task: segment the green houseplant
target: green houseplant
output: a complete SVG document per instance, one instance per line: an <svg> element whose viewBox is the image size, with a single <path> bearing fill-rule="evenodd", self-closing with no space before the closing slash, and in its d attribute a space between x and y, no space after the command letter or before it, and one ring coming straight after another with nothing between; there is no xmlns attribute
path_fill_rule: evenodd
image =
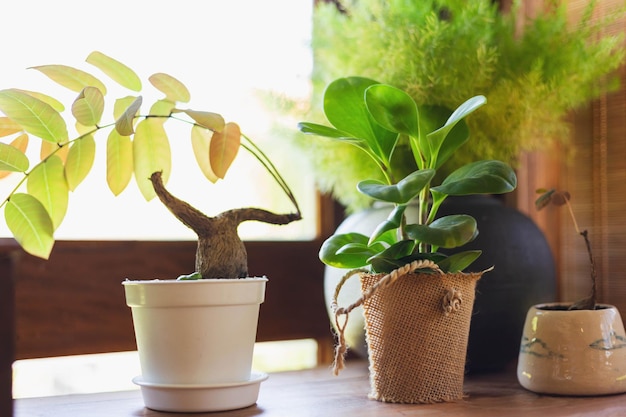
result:
<svg viewBox="0 0 626 417"><path fill-rule="evenodd" d="M520 11L521 1L515 0L509 12L500 10L499 2L488 0L462 2L454 0L400 1L366 0L360 1L345 0L340 9L331 3L320 2L314 12L314 32L312 40L315 63L313 78L316 110L326 85L334 79L347 74L359 74L406 90L418 103L455 108L468 97L484 94L491 105L467 121L475 141L465 152L454 155L442 174L466 162L484 158L502 160L516 168L520 152L548 148L555 143L568 144L568 124L565 115L618 85L613 73L624 61L623 37L608 30L610 25L624 16L624 8L606 12L606 18L593 17L598 3L591 0L575 22L568 14L567 2L550 1L536 17L529 18ZM363 177L383 179L373 161L362 161L359 152L343 143L333 143L304 141L299 144L311 159L318 185L324 192L331 192L351 213L372 205L371 198L356 191L355 184ZM395 169L407 173L415 168L411 158L395 163ZM334 156L338 151L342 154L341 164ZM323 117L314 111L313 117Z"/></svg>
<svg viewBox="0 0 626 417"><path fill-rule="evenodd" d="M622 378L623 370L626 365L626 334L620 313L614 305L597 303L596 284L596 267L587 230L580 230L571 205L569 192L552 189L537 191L542 194L535 202L537 209L542 209L550 205L561 206L566 205L576 233L583 238L589 260L591 289L589 295L574 302L548 303L533 305L528 311L521 341L517 371L518 380L523 387L533 392L562 395L606 395L626 392L626 381Z"/></svg>
<svg viewBox="0 0 626 417"><path fill-rule="evenodd" d="M211 411L242 407L256 402L259 384L267 376L250 370L260 304L264 301L266 277L248 277L246 248L236 232L240 222L253 220L285 225L302 217L293 193L270 160L240 128L217 113L181 108L180 104L190 101L190 94L185 85L172 76L162 73L153 74L148 81L164 96L154 102L146 112L142 111L142 81L131 68L96 50L85 60L131 93L111 100L106 99L107 86L90 72L64 65L45 65L34 68L63 86L77 93L68 117L76 124L76 137L70 136L62 103L47 95L15 88L0 90L1 131L8 143L0 142L0 171L22 175L16 185L2 201L5 221L16 240L28 253L48 259L54 244L54 231L63 221L69 202L69 194L76 189L91 170L96 154L96 138L108 131L106 141L107 183L114 196L124 191L133 178L146 201L156 197L184 224L198 235L195 272L170 280L128 280L124 282L127 304L131 306L142 371L136 381L141 387L147 407L170 411ZM170 194L165 185L172 169L170 144L166 124L168 120L189 125L193 152L201 172L211 182L223 179L241 147L247 150L261 163L294 205L294 213L280 214L257 208L232 209L210 217ZM41 140L41 153L33 155L29 143L35 138ZM102 122L107 102L113 106L112 122Z"/></svg>
<svg viewBox="0 0 626 417"><path fill-rule="evenodd" d="M467 98L480 94L487 98L489 105L466 120L473 137L472 144L454 155L437 173L443 177L466 162L484 158L501 160L516 168L522 152L548 149L556 143L564 157L570 151L567 114L615 86L613 71L624 62L623 36L612 34L610 25L623 17L623 9L606 11L606 17L597 18L597 2L587 2L579 18L568 13L571 2L547 1L543 11L530 19L522 2L514 0L510 10L501 10L501 2L482 0L467 2L453 0L399 1L364 0L357 1L345 0L340 6L323 2L315 8L312 44L314 53L314 106L307 120L323 120L319 111L323 90L330 81L346 74L359 74L403 89L421 104L455 108ZM484 250L478 262L484 269L497 260L501 267L478 284L475 319L470 337L468 371L499 370L518 357L519 338L528 306L553 299L556 291L556 267L544 235L531 219L498 199L485 196L448 198L441 211L459 212L463 210L477 217L482 234L470 245ZM342 232L357 231L367 234L386 215L370 196L357 191L356 183L363 178L385 179L372 159L363 158L359 150L343 142L299 140L298 145L310 160L318 187L338 200L349 215L339 228ZM393 166L399 176L410 172L417 167L407 152L397 152ZM347 333L358 353L366 354L362 327L354 319ZM342 272L327 266L325 280L327 301ZM523 233L526 244L504 238L498 231L502 226ZM486 341L493 332L501 335L500 351L489 353ZM398 147L409 146L402 138Z"/></svg>
<svg viewBox="0 0 626 417"><path fill-rule="evenodd" d="M350 144L373 160L385 180L365 179L357 184L359 191L374 199L394 206L389 215L370 236L357 233L335 234L325 241L320 250L320 259L326 264L351 270L338 285L337 294L345 280L357 273L361 274L363 293L361 298L346 308L335 306L335 319L339 334L335 368L337 372L343 367L343 357L346 348L343 334L350 312L359 305L364 305L372 385L371 397L381 401L418 403L455 400L461 397L467 340L475 283L482 273L461 273L480 255L480 251L466 251L447 256L439 252L439 248L456 248L473 240L478 234L475 218L460 213L437 218L438 209L448 196L476 194L497 194L514 191L517 181L511 166L496 160L476 161L458 168L435 186L436 173L469 140L469 130L463 119L487 102L484 96L474 96L451 112L442 107L420 106L405 92L395 87L366 78L353 76L336 80L329 84L324 95L324 112L331 126L303 122L298 125L302 132ZM401 137L405 137L417 169L404 176L397 176L393 167L395 154L404 150L398 146ZM405 214L408 206L415 199L419 205L419 217L411 222ZM388 338L398 344L384 347ZM442 368L433 369L433 362L440 364ZM452 328L457 338L448 336Z"/></svg>

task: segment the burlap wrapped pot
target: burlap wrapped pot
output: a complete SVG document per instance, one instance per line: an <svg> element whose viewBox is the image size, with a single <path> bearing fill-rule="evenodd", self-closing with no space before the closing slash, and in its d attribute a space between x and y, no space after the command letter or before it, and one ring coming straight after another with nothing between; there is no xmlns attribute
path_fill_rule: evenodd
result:
<svg viewBox="0 0 626 417"><path fill-rule="evenodd" d="M476 283L483 273L442 273L437 265L429 261L416 261L389 274L368 274L360 271L362 290L362 297L347 308L335 308L335 315L339 336L335 364L336 374L344 365L343 359L346 349L343 333L350 311L359 305L363 305L370 365L370 398L385 402L408 403L429 403L454 401L462 398L466 352ZM338 294L344 279L338 286L336 294Z"/></svg>

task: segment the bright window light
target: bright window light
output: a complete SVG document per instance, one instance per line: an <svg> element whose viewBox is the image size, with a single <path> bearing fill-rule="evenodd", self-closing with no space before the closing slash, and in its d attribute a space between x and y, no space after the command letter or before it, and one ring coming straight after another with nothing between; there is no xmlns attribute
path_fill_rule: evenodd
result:
<svg viewBox="0 0 626 417"><path fill-rule="evenodd" d="M15 87L41 91L70 103L76 94L56 85L42 74L27 67L49 64L64 64L81 68L106 79L96 68L84 62L90 51L98 50L128 65L141 76L146 91L152 90L146 79L154 72L165 72L181 80L191 90L192 98L184 107L221 113L227 121L236 121L245 133L254 139L275 163L296 195L306 220L279 227L255 222L244 223L239 229L243 239L311 239L315 235L317 211L313 179L307 172L307 161L295 159L291 135L297 134L297 118L282 110L268 97L285 99L302 104L308 102L312 59L310 47L312 0L239 0L219 1L111 0L86 3L81 0L21 0L12 2L4 11L6 17L0 27L3 49L0 89ZM104 172L104 148L108 130L96 136L98 158L91 173L70 197L70 207L64 222L54 235L58 239L147 239L170 240L196 239L193 233L181 224L155 199L148 203L141 197L134 182L117 198L106 187ZM191 153L188 128L169 120L167 124L173 152L173 171L167 187L173 194L187 201L210 216L233 207L256 206L279 212L293 211L291 204L260 165L242 150L224 181L212 184L203 179ZM12 187L11 179L0 181L0 201ZM11 235L4 224L0 221L0 236ZM152 99L144 92L144 104ZM107 95L109 100L116 95L114 90ZM12 138L0 138L5 143Z"/></svg>

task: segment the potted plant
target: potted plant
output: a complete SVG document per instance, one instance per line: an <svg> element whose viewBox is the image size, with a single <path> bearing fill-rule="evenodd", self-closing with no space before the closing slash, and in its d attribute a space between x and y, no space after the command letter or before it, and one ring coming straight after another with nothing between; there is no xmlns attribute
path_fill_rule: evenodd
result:
<svg viewBox="0 0 626 417"><path fill-rule="evenodd" d="M563 303L547 303L535 305L530 308L527 315L521 342L517 372L518 380L523 387L531 391L539 393L565 395L600 395L626 392L626 381L623 375L626 368L626 335L620 314L615 306L597 303L596 290L596 272L595 263L587 230L580 230L570 203L570 194L566 191L550 190L538 190L541 195L536 201L537 210L550 205L562 206L566 205L576 231L584 240L589 259L591 288L589 295L575 302Z"/></svg>
<svg viewBox="0 0 626 417"><path fill-rule="evenodd" d="M0 109L7 117L1 118L3 136L14 137L10 143L0 143L0 171L22 174L16 186L2 201L5 221L13 236L26 252L48 259L54 244L54 230L62 223L68 204L70 191L74 191L92 168L96 152L96 136L108 130L106 146L107 184L115 195L122 193L133 177L146 201L156 197L183 223L198 235L195 272L170 280L127 280L123 282L127 303L132 310L142 375L134 380L141 386L146 406L164 411L211 411L245 407L256 402L260 383L268 376L250 371L260 305L264 300L266 277L248 277L246 250L236 231L241 222L254 220L280 225L301 219L301 213L293 193L267 156L232 122L227 122L217 113L181 108L179 103L189 102L190 94L185 85L170 75L158 72L149 78L150 84L165 96L153 103L148 111L142 112L142 82L132 69L97 50L87 57L87 62L133 93L113 100L105 100L106 86L90 72L64 65L44 65L35 68L59 84L78 93L70 106L77 133L73 140L68 132L68 124L62 115L63 105L52 97L34 92L13 88L0 91ZM277 182L294 206L294 213L278 214L258 208L233 209L210 217L170 194L165 185L171 171L170 145L165 123L172 120L189 124L194 155L202 174L212 182L224 178L240 147L250 152ZM41 139L41 154L33 156L29 151L31 138ZM114 106L112 122L102 122L106 102Z"/></svg>
<svg viewBox="0 0 626 417"><path fill-rule="evenodd" d="M393 206L389 216L368 236L358 233L335 234L325 241L320 250L320 259L326 264L349 270L337 287L333 304L339 341L334 366L336 373L343 367L343 356L346 350L344 331L351 311L362 304L364 308L371 377L371 398L388 402L423 403L457 400L462 397L463 379L468 335L476 282L483 273L462 273L479 255L481 251L466 251L447 256L439 252L439 248L455 248L473 240L478 234L475 219L469 215L457 214L437 218L438 209L448 196L489 193L494 194L509 192L516 188L516 177L510 166L498 160L482 160L459 167L435 186L437 171L468 141L469 131L464 119L487 102L484 96L471 97L451 113L443 107L419 106L405 91L367 78L355 76L334 80L324 93L324 112L332 127L313 123L299 123L302 132L353 145L376 164L384 180L365 179L357 184L358 190L373 199ZM357 274L361 276L362 296L348 307L338 307L336 297L345 281ZM415 171L398 177L393 165L398 152L409 152L417 167ZM418 202L419 216L409 220L406 209L414 200ZM399 139L406 136L408 148L399 147Z"/></svg>
<svg viewBox="0 0 626 417"><path fill-rule="evenodd" d="M523 2L514 0L510 10L502 10L502 2L483 0L469 2L429 0L425 1L346 0L339 2L319 2L315 9L312 41L315 63L313 78L313 109L307 120L323 120L319 111L323 90L330 81L345 74L359 74L403 89L419 103L455 108L468 97L483 93L491 104L467 120L474 139L472 145L455 154L437 175L444 176L466 162L481 158L501 160L517 168L520 154L528 151L545 150L556 144L563 144L559 151L568 152L568 112L584 105L616 85L613 72L625 59L620 35L612 35L608 25L623 17L623 9L606 11L606 18L596 18L599 2L589 2L579 19L568 14L568 2L551 2L544 12L530 19L523 9ZM528 308L534 304L555 299L556 291L554 260L544 235L530 218L496 198L472 196L448 199L441 211L465 212L476 217L482 233L473 244L485 251L478 261L484 268L497 260L501 267L479 283L474 324L470 337L468 369L482 371L502 368L517 358L520 331ZM363 178L384 178L372 159L363 159L359 150L343 142L299 140L299 147L310 160L317 184L322 191L332 194L346 209L348 216L337 232L357 231L368 235L387 212L375 204L370 197L357 191L356 183ZM415 170L415 163L402 152L397 152L394 168L401 175ZM342 272L328 266L325 277L327 304ZM365 346L363 327L353 319L346 336L358 346ZM499 231L501 227L519 230L526 237L518 242L503 238ZM487 354L492 333L501 335L500 351ZM403 139L398 147L409 146Z"/></svg>

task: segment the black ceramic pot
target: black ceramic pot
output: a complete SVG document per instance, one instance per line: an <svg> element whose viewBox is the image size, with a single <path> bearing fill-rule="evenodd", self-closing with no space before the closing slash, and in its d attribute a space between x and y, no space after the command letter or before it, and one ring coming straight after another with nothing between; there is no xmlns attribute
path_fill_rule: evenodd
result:
<svg viewBox="0 0 626 417"><path fill-rule="evenodd" d="M494 270L484 275L478 283L468 345L467 368L468 372L481 372L501 370L518 356L522 331L527 310L534 304L554 301L556 297L556 275L553 257L544 235L532 220L517 210L504 206L498 198L489 196L465 196L461 197L448 197L439 210L439 216L450 214L468 214L477 219L479 235L474 241L464 246L461 250L478 249L483 251L482 255L469 269L473 271L483 270L495 266ZM390 207L380 206L349 216L336 231L340 233L355 232L370 234L378 223L387 217ZM353 314L346 332L346 339L352 350L363 357L367 355L364 333L364 325L360 314ZM325 275L325 289L327 306L329 306L337 283L345 271L327 267ZM338 305L347 305L356 300L361 293L356 279L343 289ZM407 212L410 221L411 212Z"/></svg>

